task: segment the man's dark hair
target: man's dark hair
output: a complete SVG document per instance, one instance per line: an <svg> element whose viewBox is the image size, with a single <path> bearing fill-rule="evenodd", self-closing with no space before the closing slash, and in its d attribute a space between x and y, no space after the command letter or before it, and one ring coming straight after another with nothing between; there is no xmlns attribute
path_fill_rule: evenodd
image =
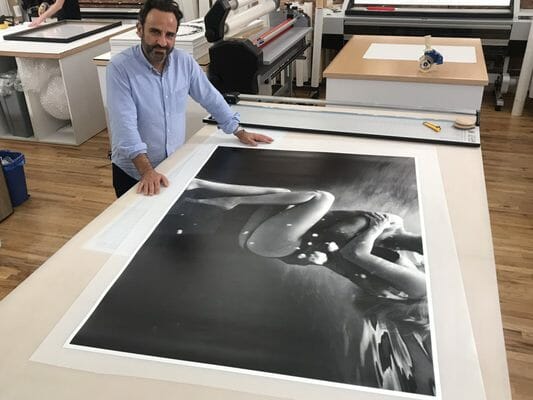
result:
<svg viewBox="0 0 533 400"><path fill-rule="evenodd" d="M180 20L184 17L177 3L173 0L146 0L140 10L138 18L141 25L143 27L145 22L148 14L150 10L155 9L165 12L172 12L175 16L179 27Z"/></svg>

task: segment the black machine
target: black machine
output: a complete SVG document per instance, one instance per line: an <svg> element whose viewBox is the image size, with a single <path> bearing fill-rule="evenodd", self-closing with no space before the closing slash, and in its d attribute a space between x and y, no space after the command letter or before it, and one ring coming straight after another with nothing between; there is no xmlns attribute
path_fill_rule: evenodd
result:
<svg viewBox="0 0 533 400"><path fill-rule="evenodd" d="M208 75L211 82L223 93L236 91L241 93L273 95L272 79L289 70L289 83L292 78L289 67L293 61L302 56L303 52L309 47L307 35L311 30L309 17L296 7L289 6L278 12L279 0L268 0L260 1L252 7L246 8L252 2L245 0L217 0L204 18L207 40L213 44L209 50L210 60ZM261 14L268 15L271 28L258 32L246 38L223 38L233 33L235 25L232 21L246 21L249 15L251 21L256 20ZM231 11L240 8L242 12L230 14ZM283 91L287 87L283 87L275 93Z"/></svg>

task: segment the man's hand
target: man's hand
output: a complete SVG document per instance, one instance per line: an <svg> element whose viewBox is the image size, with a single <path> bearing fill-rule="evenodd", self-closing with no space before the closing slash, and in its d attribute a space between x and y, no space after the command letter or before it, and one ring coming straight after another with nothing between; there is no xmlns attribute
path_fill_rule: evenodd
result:
<svg viewBox="0 0 533 400"><path fill-rule="evenodd" d="M273 142L272 138L266 135L249 132L243 129L240 130L233 134L237 136L240 141L241 142L247 145L256 146L260 143L266 143L268 144Z"/></svg>
<svg viewBox="0 0 533 400"><path fill-rule="evenodd" d="M168 187L169 183L168 179L164 175L159 173L153 169L150 169L142 175L141 179L138 186L137 193L142 193L145 195L150 196L159 194L161 185Z"/></svg>
<svg viewBox="0 0 533 400"><path fill-rule="evenodd" d="M161 185L168 187L169 183L168 179L163 175L154 170L146 154L141 153L132 160L134 164L141 176L136 193L142 193L145 195L150 196L155 194L159 194Z"/></svg>

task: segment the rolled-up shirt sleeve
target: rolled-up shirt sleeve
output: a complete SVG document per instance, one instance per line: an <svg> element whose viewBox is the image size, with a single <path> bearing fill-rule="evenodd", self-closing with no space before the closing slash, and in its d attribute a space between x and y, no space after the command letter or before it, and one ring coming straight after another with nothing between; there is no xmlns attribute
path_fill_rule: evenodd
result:
<svg viewBox="0 0 533 400"><path fill-rule="evenodd" d="M206 75L196 62L191 56L190 60L191 76L190 89L189 93L191 97L205 108L214 118L217 122L220 129L222 129L226 134L233 134L239 125L240 117L238 113L233 112L228 104L220 93L209 81Z"/></svg>
<svg viewBox="0 0 533 400"><path fill-rule="evenodd" d="M142 140L138 129L137 118L137 108L133 98L128 76L122 69L111 62L107 67L106 74L107 96L108 114L111 134L112 151L116 156L127 158L131 160L140 154L147 152L147 145Z"/></svg>

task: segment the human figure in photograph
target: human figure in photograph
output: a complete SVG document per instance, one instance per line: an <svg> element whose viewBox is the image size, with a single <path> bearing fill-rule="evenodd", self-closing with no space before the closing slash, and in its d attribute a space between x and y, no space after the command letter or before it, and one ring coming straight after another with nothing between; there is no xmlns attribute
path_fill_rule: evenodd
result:
<svg viewBox="0 0 533 400"><path fill-rule="evenodd" d="M229 184L193 178L182 198L187 203L215 207L227 213L244 205L249 211L244 217L238 212L242 226L238 232L217 231L217 235L231 235L240 248L261 257L280 260L287 265L296 267L313 265L324 267L349 280L357 287L353 304L358 313L362 331L360 344L363 363L374 366L376 376L383 388L399 390L410 388L415 380L417 387L425 392L432 392L431 351L422 240L420 235L404 230L402 218L394 214L377 212L331 210L336 198L328 191L293 191L283 188ZM411 370L415 360L417 370L416 377ZM426 366L429 372L427 376L423 372ZM199 198L194 192L202 193Z"/></svg>
<svg viewBox="0 0 533 400"><path fill-rule="evenodd" d="M113 185L118 198L139 182L136 192L148 195L158 194L161 186L168 186L169 182L166 176L154 168L185 143L186 102L189 95L210 113L218 123L221 130L227 134L234 134L238 140L247 145L255 146L259 143L269 143L273 140L268 136L247 131L239 126L239 115L233 112L223 97L209 81L201 68L191 55L174 47L177 33L182 14L176 2L172 0L146 0L141 8L137 25L137 33L141 40L140 45L133 46L112 57L107 67L107 99L112 152Z"/></svg>
<svg viewBox="0 0 533 400"><path fill-rule="evenodd" d="M335 196L325 191L291 191L287 189L225 184L194 178L187 190L206 189L226 196L193 200L196 202L215 206L228 210L240 205L258 205L259 207L243 227L238 237L239 245L258 255L266 257L282 259L295 264L310 263L327 266L338 273L353 281L354 275L350 264L354 263L382 280L394 285L404 296L412 299L426 296L426 285L424 273L416 268L414 264L395 250L405 250L422 254L422 241L421 236L406 232L399 216L385 213L354 211L331 211ZM331 258L334 253L341 254L340 258L336 257L334 262L328 261L328 253Z"/></svg>
<svg viewBox="0 0 533 400"><path fill-rule="evenodd" d="M242 148L219 146L165 215L73 340L73 344L254 371L423 395L434 395L436 387L428 309L425 265L415 160L411 157L402 157Z"/></svg>

